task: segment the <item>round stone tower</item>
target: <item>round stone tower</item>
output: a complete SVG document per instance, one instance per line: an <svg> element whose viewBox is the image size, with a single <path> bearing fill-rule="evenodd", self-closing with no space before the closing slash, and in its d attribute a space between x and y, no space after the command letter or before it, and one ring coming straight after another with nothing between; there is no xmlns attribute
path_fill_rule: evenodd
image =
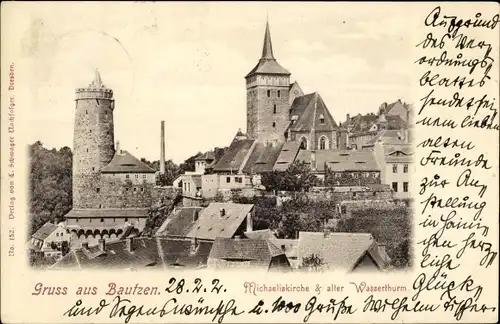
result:
<svg viewBox="0 0 500 324"><path fill-rule="evenodd" d="M103 84L98 70L96 69L94 81L86 88L80 88L76 89L76 103L74 132L73 155L73 208L99 208L98 199L95 197L99 195L100 187L100 170L110 162L113 157L115 152L114 143L114 133L113 114L114 106L113 91L109 89Z"/></svg>

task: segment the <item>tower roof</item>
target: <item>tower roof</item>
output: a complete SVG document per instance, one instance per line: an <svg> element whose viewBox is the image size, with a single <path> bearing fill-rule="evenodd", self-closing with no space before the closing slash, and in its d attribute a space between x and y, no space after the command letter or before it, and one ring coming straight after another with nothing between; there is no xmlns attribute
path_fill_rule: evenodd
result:
<svg viewBox="0 0 500 324"><path fill-rule="evenodd" d="M246 77L256 74L273 74L290 75L291 73L281 66L276 60L273 53L271 37L269 24L267 20L266 25L262 55L257 65L248 73Z"/></svg>
<svg viewBox="0 0 500 324"><path fill-rule="evenodd" d="M104 88L105 86L103 83L98 69L96 67L94 79L90 85L90 88Z"/></svg>
<svg viewBox="0 0 500 324"><path fill-rule="evenodd" d="M269 23L270 22L266 21L266 27L264 41L262 55L261 59L275 59L273 55L272 43L271 38L270 32Z"/></svg>

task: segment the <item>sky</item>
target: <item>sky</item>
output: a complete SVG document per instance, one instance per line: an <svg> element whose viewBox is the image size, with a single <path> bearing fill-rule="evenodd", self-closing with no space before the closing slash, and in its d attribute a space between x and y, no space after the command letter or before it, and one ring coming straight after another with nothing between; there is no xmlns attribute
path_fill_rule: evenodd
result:
<svg viewBox="0 0 500 324"><path fill-rule="evenodd" d="M274 55L280 64L292 73L291 80L299 83L305 93L319 92L337 123L343 122L348 114L376 112L381 103L411 99L412 33L412 17L407 15L409 7L396 4L366 3L311 3L196 3L85 3L81 4L29 3L31 13L18 22L17 32L20 36L21 57L16 63L29 71L30 104L26 108L30 125L29 142L41 141L49 148L72 147L75 103L74 94L76 88L88 86L92 81L95 68L99 69L103 82L115 92L115 140L120 140L120 146L136 156L153 160L160 159L160 120L166 120L166 158L179 163L198 152L229 145L239 128L246 130L246 94L244 77L257 63L262 51L266 17L269 19Z"/></svg>

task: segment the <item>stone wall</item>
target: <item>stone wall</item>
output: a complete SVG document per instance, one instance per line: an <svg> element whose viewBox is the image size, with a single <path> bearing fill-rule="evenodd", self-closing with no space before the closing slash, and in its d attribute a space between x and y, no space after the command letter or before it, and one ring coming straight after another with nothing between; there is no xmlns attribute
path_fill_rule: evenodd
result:
<svg viewBox="0 0 500 324"><path fill-rule="evenodd" d="M100 169L109 163L114 155L114 126L113 117L114 101L112 98L112 92L108 89L100 91L88 91L84 89L78 89L77 95L75 114L73 151L73 207L78 208L84 208L85 198L90 192L95 189L93 185L99 175Z"/></svg>
<svg viewBox="0 0 500 324"><path fill-rule="evenodd" d="M327 171L325 174L325 184L332 186L359 186L373 184L381 184L381 179L380 172L378 171L362 172L364 171L348 172L343 172Z"/></svg>
<svg viewBox="0 0 500 324"><path fill-rule="evenodd" d="M393 200L393 193L388 186L378 186L373 188L360 186L352 187L312 187L308 193L299 193L310 201L323 202L338 202L358 200L362 201L377 200ZM277 200L277 204L281 205L282 203L295 197L298 193L282 191L278 193Z"/></svg>
<svg viewBox="0 0 500 324"><path fill-rule="evenodd" d="M173 205L177 203L177 200L181 197L182 189L178 187L170 186L154 186L152 192L152 198L151 196L152 203L151 207L159 206L163 204L169 204Z"/></svg>

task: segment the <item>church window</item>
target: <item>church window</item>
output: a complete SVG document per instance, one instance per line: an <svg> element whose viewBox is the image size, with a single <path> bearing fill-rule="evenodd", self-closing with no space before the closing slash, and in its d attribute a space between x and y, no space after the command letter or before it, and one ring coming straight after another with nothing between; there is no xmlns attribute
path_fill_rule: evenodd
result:
<svg viewBox="0 0 500 324"><path fill-rule="evenodd" d="M320 150L325 150L327 145L326 143L326 139L325 137L321 137L320 142Z"/></svg>
<svg viewBox="0 0 500 324"><path fill-rule="evenodd" d="M300 148L303 149L307 149L307 139L304 137L301 138L301 143Z"/></svg>
<svg viewBox="0 0 500 324"><path fill-rule="evenodd" d="M276 123L274 122L273 121L272 127L275 128L276 127Z"/></svg>
<svg viewBox="0 0 500 324"><path fill-rule="evenodd" d="M271 95L271 91L269 90L267 90L267 97L270 97Z"/></svg>
<svg viewBox="0 0 500 324"><path fill-rule="evenodd" d="M273 108L273 113L276 114L277 112L277 107L275 104Z"/></svg>
<svg viewBox="0 0 500 324"><path fill-rule="evenodd" d="M278 98L282 96L281 95L280 90L277 91L277 96Z"/></svg>

